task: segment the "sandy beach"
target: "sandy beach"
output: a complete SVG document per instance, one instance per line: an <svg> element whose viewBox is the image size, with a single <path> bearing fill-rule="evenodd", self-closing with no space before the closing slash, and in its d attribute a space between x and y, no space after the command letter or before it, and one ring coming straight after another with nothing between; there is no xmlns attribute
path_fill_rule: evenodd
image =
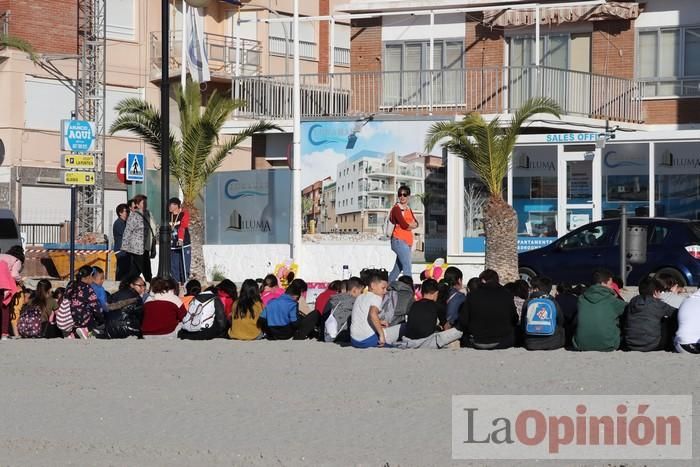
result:
<svg viewBox="0 0 700 467"><path fill-rule="evenodd" d="M697 358L666 353L578 353L563 351L529 353L521 349L487 352L469 350L407 351L392 349L355 350L316 342L235 342L231 341L191 342L158 339L117 341L13 340L0 342L0 391L4 396L0 428L0 465L157 465L320 465L417 466L440 465L697 465L698 435L694 443L695 461L525 461L456 461L451 458L451 396L462 394L692 394L694 398L694 426L698 426L700 376Z"/></svg>

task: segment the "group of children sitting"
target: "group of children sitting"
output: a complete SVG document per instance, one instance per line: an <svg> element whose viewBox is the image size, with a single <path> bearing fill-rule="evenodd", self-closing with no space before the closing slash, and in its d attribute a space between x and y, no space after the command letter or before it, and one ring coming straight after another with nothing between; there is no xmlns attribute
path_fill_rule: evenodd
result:
<svg viewBox="0 0 700 467"><path fill-rule="evenodd" d="M307 283L292 276L286 288L281 288L274 274L258 280L246 279L239 288L228 279L204 290L198 281L191 280L181 292L174 279L154 277L149 288L140 276L123 280L117 292L110 294L103 288L104 274L101 269L84 266L78 271L77 278L65 288L52 293L50 281L41 280L23 305L13 330L18 337L77 338L175 337L194 340L225 338L240 340L259 340L313 339L350 345L357 348L381 347L422 348L467 347L486 350L521 346L529 350L551 350L565 347L583 351L612 351L617 349L643 351L666 350L696 354L700 353L700 291L686 298L672 276L647 277L639 285L639 294L628 303L621 298L610 271L596 270L591 287L561 285L555 289L551 280L544 277L502 285L496 272L488 269L469 281L464 291L462 271L454 267L447 268L441 281L426 279L416 288L408 275L389 284L386 270L364 269L358 277L335 281L310 305L306 301Z"/></svg>

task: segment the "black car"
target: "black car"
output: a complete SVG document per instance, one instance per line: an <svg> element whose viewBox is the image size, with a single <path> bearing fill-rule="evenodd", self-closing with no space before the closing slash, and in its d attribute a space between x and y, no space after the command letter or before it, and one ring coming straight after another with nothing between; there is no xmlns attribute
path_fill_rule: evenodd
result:
<svg viewBox="0 0 700 467"><path fill-rule="evenodd" d="M620 219L607 219L588 224L571 232L545 247L519 254L519 268L521 277L526 279L541 275L550 277L557 282L582 283L590 283L593 270L597 268L606 268L616 274L620 272L620 256L619 243ZM627 226L642 226L647 228L647 249L646 262L642 264L633 264L627 279L627 284L638 284L640 279L651 274L668 273L675 277L681 285L697 286L700 282L700 221L692 221L680 219L630 217Z"/></svg>

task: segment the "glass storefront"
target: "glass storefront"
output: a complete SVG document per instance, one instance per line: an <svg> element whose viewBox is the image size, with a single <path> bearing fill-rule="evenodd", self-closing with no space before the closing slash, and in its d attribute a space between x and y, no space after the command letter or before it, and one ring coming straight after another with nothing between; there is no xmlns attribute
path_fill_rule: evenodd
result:
<svg viewBox="0 0 700 467"><path fill-rule="evenodd" d="M655 143L655 150L656 192L657 198L655 216L660 217L672 217L690 219L700 219L700 143L696 142L684 143Z"/></svg>
<svg viewBox="0 0 700 467"><path fill-rule="evenodd" d="M649 167L649 143L618 143L606 145L602 152L603 197L602 204L602 218L612 218L620 216L620 208L624 205L628 214L640 217L648 217L650 212ZM659 195L657 191L657 201Z"/></svg>

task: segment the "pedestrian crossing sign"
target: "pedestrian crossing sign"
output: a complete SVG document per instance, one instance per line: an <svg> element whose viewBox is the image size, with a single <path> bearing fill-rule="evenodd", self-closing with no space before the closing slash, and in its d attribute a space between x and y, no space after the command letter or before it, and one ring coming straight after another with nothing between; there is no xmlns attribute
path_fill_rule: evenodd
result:
<svg viewBox="0 0 700 467"><path fill-rule="evenodd" d="M126 180L136 182L143 182L145 177L145 159L144 154L140 153L128 153L127 157L126 172Z"/></svg>

